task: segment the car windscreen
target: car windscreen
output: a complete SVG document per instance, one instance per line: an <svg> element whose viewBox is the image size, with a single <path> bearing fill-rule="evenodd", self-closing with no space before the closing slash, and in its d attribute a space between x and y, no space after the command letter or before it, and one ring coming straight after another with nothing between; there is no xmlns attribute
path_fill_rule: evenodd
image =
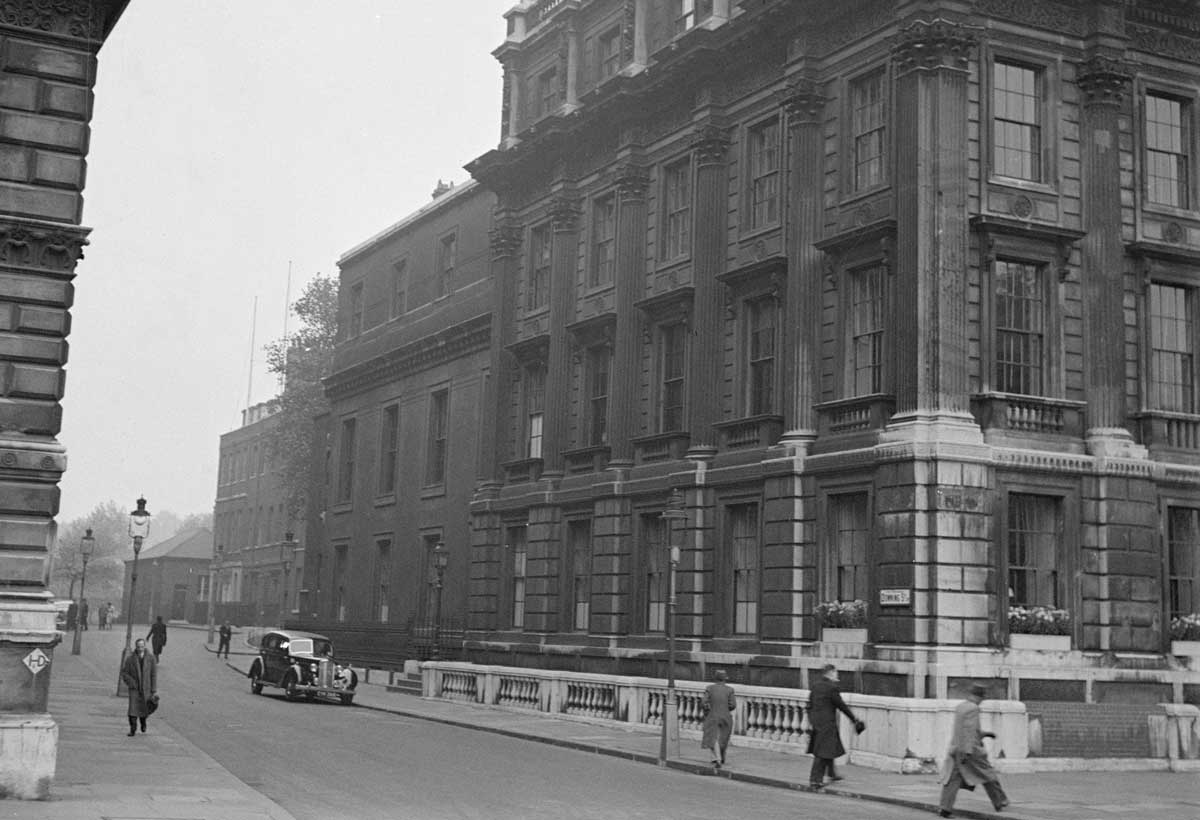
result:
<svg viewBox="0 0 1200 820"><path fill-rule="evenodd" d="M290 641L289 650L291 654L307 655L319 657L328 657L332 655L332 649L330 641L322 639L299 638L295 638Z"/></svg>

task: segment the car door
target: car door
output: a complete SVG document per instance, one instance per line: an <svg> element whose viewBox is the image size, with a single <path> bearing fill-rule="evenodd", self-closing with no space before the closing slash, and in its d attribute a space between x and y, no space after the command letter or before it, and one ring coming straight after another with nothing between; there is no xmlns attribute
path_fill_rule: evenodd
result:
<svg viewBox="0 0 1200 820"><path fill-rule="evenodd" d="M264 664L264 679L271 683L278 684L281 678L281 657L280 644L283 637L276 633L268 633L262 640L260 646Z"/></svg>

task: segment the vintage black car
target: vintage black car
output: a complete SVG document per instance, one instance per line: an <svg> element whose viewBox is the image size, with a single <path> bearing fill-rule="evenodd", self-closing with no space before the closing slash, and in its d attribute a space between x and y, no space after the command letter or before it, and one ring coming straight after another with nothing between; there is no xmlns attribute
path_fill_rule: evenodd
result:
<svg viewBox="0 0 1200 820"><path fill-rule="evenodd" d="M332 642L325 636L306 632L286 630L273 630L264 634L260 642L259 655L253 662L248 673L253 694L260 694L266 685L282 688L288 698L293 700L303 696L311 700L320 696L337 697L345 706L352 703L357 685L357 675L349 666L337 663L334 658Z"/></svg>

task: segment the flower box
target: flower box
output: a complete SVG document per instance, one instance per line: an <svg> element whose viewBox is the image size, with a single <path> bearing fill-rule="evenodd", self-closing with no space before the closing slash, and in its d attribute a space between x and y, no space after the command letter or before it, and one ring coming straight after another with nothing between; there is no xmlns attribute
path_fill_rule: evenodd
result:
<svg viewBox="0 0 1200 820"><path fill-rule="evenodd" d="M1011 649L1015 649L1065 652L1071 650L1071 635L1054 635L1032 634L1012 633L1009 637L1009 645Z"/></svg>
<svg viewBox="0 0 1200 820"><path fill-rule="evenodd" d="M1174 656L1179 656L1200 657L1200 640L1173 640L1171 643L1171 654Z"/></svg>
<svg viewBox="0 0 1200 820"><path fill-rule="evenodd" d="M825 643L837 643L866 644L868 637L868 630L865 628L835 628L827 627L822 629L821 634L821 640Z"/></svg>

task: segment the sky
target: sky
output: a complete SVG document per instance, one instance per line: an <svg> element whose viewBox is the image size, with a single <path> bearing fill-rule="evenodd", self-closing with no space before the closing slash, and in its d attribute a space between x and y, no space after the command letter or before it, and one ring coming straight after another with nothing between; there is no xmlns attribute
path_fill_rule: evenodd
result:
<svg viewBox="0 0 1200 820"><path fill-rule="evenodd" d="M77 269L61 441L68 450L58 521L70 521L110 498L130 507L144 493L148 509L187 513L212 511L220 435L239 426L242 408L272 398L278 385L266 371L263 345L283 335L288 291L293 302L314 274L337 275L336 260L344 253L428 202L439 179L461 183L470 177L461 166L498 145L502 70L491 53L505 38L504 13L516 0L207 0L201 4L132 0L100 53L82 224L93 230Z"/></svg>

